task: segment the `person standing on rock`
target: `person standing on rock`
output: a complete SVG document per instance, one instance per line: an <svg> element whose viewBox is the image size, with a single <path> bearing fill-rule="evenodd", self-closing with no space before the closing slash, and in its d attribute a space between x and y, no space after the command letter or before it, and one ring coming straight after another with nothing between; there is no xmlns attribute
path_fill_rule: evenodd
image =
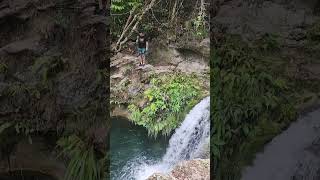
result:
<svg viewBox="0 0 320 180"><path fill-rule="evenodd" d="M136 42L138 46L138 51L141 62L140 62L139 66L144 66L145 64L145 55L148 50L148 41L147 37L146 37L144 32L140 31L139 32L139 36L138 34Z"/></svg>

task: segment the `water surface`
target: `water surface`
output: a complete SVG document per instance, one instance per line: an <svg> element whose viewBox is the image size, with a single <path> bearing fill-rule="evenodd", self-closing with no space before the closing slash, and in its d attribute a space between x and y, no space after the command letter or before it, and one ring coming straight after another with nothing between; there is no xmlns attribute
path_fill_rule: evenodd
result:
<svg viewBox="0 0 320 180"><path fill-rule="evenodd" d="M295 122L286 130L276 137L268 144L265 147L264 151L257 154L252 166L246 167L242 174L242 180L316 180L320 180L320 108L300 118Z"/></svg>
<svg viewBox="0 0 320 180"><path fill-rule="evenodd" d="M135 125L127 119L123 118L112 118L112 123L110 143L111 159L111 180L125 180L134 179L131 174L134 174L134 166L136 166L147 161L159 161L164 154L166 150L168 144L169 138L161 137L161 136L156 139L149 137L147 132L145 128L140 126Z"/></svg>

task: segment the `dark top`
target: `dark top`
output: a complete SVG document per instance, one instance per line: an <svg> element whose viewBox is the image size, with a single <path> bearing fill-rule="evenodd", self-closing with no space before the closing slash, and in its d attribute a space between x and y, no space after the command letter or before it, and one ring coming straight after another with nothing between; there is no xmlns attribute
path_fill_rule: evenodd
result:
<svg viewBox="0 0 320 180"><path fill-rule="evenodd" d="M143 37L139 36L138 37L138 47L141 48L146 48L146 43L148 40L146 36Z"/></svg>

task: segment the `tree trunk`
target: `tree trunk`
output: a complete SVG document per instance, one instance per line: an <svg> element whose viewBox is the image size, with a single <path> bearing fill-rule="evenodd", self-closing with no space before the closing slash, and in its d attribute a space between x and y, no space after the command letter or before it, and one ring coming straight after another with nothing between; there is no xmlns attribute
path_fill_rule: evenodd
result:
<svg viewBox="0 0 320 180"><path fill-rule="evenodd" d="M128 18L126 25L124 27L120 37L119 38L116 44L115 51L118 52L122 49L122 45L126 43L128 41L128 37L130 37L137 28L144 16L154 5L157 0L151 0L151 2L147 5L146 6L143 10L143 11L139 13L134 15L133 19L130 22ZM131 15L128 17L130 18L133 16ZM131 13L134 14L134 13L135 12Z"/></svg>

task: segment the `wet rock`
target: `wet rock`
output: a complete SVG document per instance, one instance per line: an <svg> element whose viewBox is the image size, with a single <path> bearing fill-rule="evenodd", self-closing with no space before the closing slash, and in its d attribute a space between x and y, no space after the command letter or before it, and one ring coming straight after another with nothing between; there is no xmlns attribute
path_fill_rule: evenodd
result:
<svg viewBox="0 0 320 180"><path fill-rule="evenodd" d="M2 0L0 4L0 63L5 64L8 68L6 76L3 80L15 95L11 96L3 96L0 101L1 116L0 122L14 120L18 122L27 121L31 124L39 124L39 131L60 130L67 125L74 123L75 117L91 117L82 122L88 122L87 127L81 130L85 131L98 122L108 109L106 79L100 72L107 55L107 39L109 38L104 18L95 14L96 5L94 0L78 1L71 1L63 0L59 1L17 0ZM73 132L80 129L69 127L68 131ZM33 72L31 67L37 67L37 71ZM80 23L88 26L80 27Z"/></svg>
<svg viewBox="0 0 320 180"><path fill-rule="evenodd" d="M237 34L243 37L243 39L250 40L256 39L267 33L276 34L285 39L290 40L296 34L295 41L290 41L288 42L290 46L298 45L299 41L303 39L306 32L306 27L312 25L319 18L310 12L312 12L311 6L307 5L307 2L303 3L302 1L293 1L290 3L282 3L278 1L262 1L263 3L253 8L248 2L244 2L239 5L239 0L231 0L223 3L220 8L217 15L213 21L213 25L216 29L215 32L217 33L223 29L226 33ZM291 31L291 34L287 33Z"/></svg>
<svg viewBox="0 0 320 180"><path fill-rule="evenodd" d="M128 90L129 94L133 96L137 95L139 92L141 88L139 87L129 87Z"/></svg>
<svg viewBox="0 0 320 180"><path fill-rule="evenodd" d="M268 180L272 179L277 180L293 180L294 178L298 180L306 179L311 180L316 180L319 175L317 171L319 172L319 162L320 158L318 153L314 153L314 150L319 151L319 122L320 109L314 111L302 116L296 121L290 125L287 129L267 144L262 151L257 154L252 164L244 169L242 173L242 180L256 180L254 179Z"/></svg>
<svg viewBox="0 0 320 180"><path fill-rule="evenodd" d="M52 150L50 143L46 141L46 139L39 137L32 137L32 144L26 139L21 140L16 146L11 154L10 163L11 161L11 171L18 170L28 169L33 171L45 173L54 177L58 179L63 179L65 170L65 166L63 161L61 161L56 158L57 154ZM8 165L7 160L0 160L0 173L8 172Z"/></svg>
<svg viewBox="0 0 320 180"><path fill-rule="evenodd" d="M117 106L113 108L111 112L111 116L113 117L117 117L117 116L121 117L125 117L125 118L129 119L130 114L129 114L128 110L124 107L120 106Z"/></svg>
<svg viewBox="0 0 320 180"><path fill-rule="evenodd" d="M320 138L318 138L308 147L306 149L303 154L303 159L299 161L298 166L297 164L296 170L293 176L292 177L293 180L303 180L307 179L314 180L320 179L320 153L319 155L320 149Z"/></svg>
<svg viewBox="0 0 320 180"><path fill-rule="evenodd" d="M98 24L100 23L105 25L109 25L110 21L109 19L103 16L93 15L92 15L88 17L84 20L82 20L80 26L82 27Z"/></svg>
<svg viewBox="0 0 320 180"><path fill-rule="evenodd" d="M180 72L191 73L203 74L207 72L208 72L209 68L208 66L202 63L196 62L184 62L186 61L182 62L178 65L176 69L182 71Z"/></svg>
<svg viewBox="0 0 320 180"><path fill-rule="evenodd" d="M302 95L301 95L304 102L303 102L296 106L296 108L300 113L304 113L316 108L319 107L320 103L320 100L318 95L314 93L306 92Z"/></svg>
<svg viewBox="0 0 320 180"><path fill-rule="evenodd" d="M151 64L147 64L144 66L136 66L138 67L134 69L137 70L141 70L145 72L146 72L154 70L154 66L150 65Z"/></svg>
<svg viewBox="0 0 320 180"><path fill-rule="evenodd" d="M154 72L155 74L166 73L170 73L174 71L176 67L174 66L158 66L160 67L156 67Z"/></svg>
<svg viewBox="0 0 320 180"><path fill-rule="evenodd" d="M111 79L123 79L124 78L123 74L122 74L118 73L120 74L115 74L111 76Z"/></svg>
<svg viewBox="0 0 320 180"><path fill-rule="evenodd" d="M312 63L314 64L308 64L304 66L303 67L306 72L308 72L309 76L309 79L319 79L320 81L320 64Z"/></svg>
<svg viewBox="0 0 320 180"><path fill-rule="evenodd" d="M169 63L170 64L174 65L175 66L176 66L184 60L181 56L177 56L176 58L172 58Z"/></svg>
<svg viewBox="0 0 320 180"><path fill-rule="evenodd" d="M4 93L9 86L9 84L5 83L0 83L0 96L2 96L6 93Z"/></svg>
<svg viewBox="0 0 320 180"><path fill-rule="evenodd" d="M33 37L35 38L30 38L23 40L14 42L9 44L5 46L0 49L0 53L1 55L1 51L5 52L9 54L15 54L20 53L24 51L30 51L38 54L41 49L40 50L39 42L40 38L38 37Z"/></svg>
<svg viewBox="0 0 320 180"><path fill-rule="evenodd" d="M193 159L195 160L190 160L182 162L175 166L172 171L168 174L156 173L149 177L148 180L155 180L159 179L170 180L210 180L210 160L208 159Z"/></svg>
<svg viewBox="0 0 320 180"><path fill-rule="evenodd" d="M154 174L147 179L148 180L175 180L175 178L169 175L167 175L159 173L156 173Z"/></svg>
<svg viewBox="0 0 320 180"><path fill-rule="evenodd" d="M142 108L147 104L148 100L147 99L143 99L141 100L137 103L140 108Z"/></svg>

